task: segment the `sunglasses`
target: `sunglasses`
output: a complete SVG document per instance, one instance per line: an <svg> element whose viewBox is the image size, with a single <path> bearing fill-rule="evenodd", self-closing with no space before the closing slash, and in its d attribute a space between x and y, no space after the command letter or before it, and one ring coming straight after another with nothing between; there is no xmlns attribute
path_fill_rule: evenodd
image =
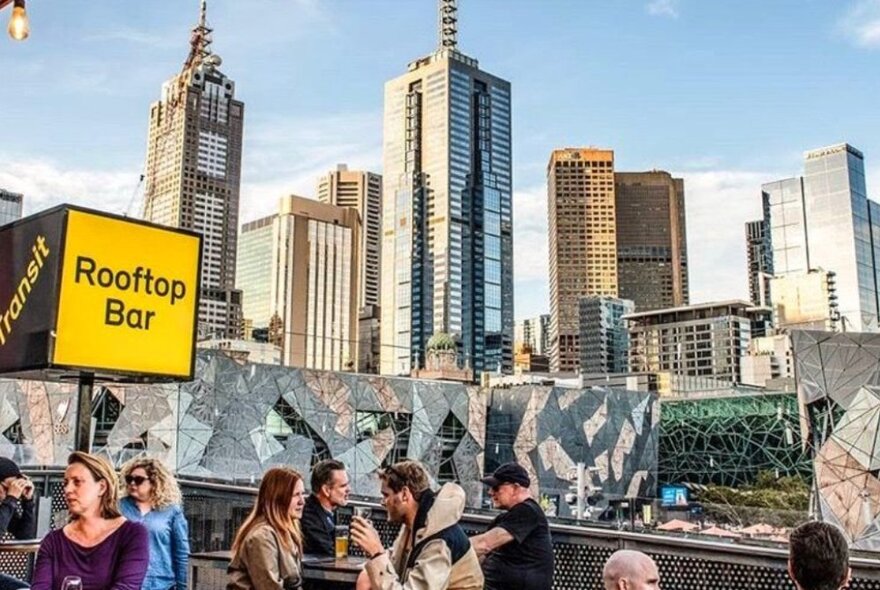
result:
<svg viewBox="0 0 880 590"><path fill-rule="evenodd" d="M149 479L148 477L140 476L135 476L129 475L124 478L127 485L132 485L139 486Z"/></svg>

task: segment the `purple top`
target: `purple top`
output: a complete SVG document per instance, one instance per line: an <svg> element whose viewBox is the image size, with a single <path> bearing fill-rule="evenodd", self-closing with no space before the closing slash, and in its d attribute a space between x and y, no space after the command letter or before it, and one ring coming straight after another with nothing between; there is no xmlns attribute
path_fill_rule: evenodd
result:
<svg viewBox="0 0 880 590"><path fill-rule="evenodd" d="M149 539L147 529L140 523L126 521L98 545L88 548L80 546L66 537L61 529L50 532L42 541L38 554L31 585L31 590L61 590L61 584L66 576L79 576L83 583L83 590L140 590L149 562Z"/></svg>

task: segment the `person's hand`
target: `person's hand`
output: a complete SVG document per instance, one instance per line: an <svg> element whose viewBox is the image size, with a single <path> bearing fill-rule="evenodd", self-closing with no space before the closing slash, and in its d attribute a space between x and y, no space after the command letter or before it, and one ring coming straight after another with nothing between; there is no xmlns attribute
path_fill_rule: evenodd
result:
<svg viewBox="0 0 880 590"><path fill-rule="evenodd" d="M29 480L22 478L16 478L9 483L7 487L7 494L12 497L19 499L21 498L30 483L31 493L32 493L33 486Z"/></svg>
<svg viewBox="0 0 880 590"><path fill-rule="evenodd" d="M377 532L369 521L357 516L353 516L350 528L351 540L363 550L367 556L374 556L383 552L384 548Z"/></svg>
<svg viewBox="0 0 880 590"><path fill-rule="evenodd" d="M34 482L27 478L23 478L25 484L24 490L22 496L23 499L29 501L33 499L35 490Z"/></svg>

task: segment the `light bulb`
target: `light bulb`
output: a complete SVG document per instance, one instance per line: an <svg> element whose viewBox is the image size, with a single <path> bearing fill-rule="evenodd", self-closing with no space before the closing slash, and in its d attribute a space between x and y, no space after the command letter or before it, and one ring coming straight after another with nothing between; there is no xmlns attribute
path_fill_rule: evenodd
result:
<svg viewBox="0 0 880 590"><path fill-rule="evenodd" d="M24 0L15 0L11 16L8 27L8 33L14 40L21 41L25 39L29 36L29 23L25 8L25 4Z"/></svg>

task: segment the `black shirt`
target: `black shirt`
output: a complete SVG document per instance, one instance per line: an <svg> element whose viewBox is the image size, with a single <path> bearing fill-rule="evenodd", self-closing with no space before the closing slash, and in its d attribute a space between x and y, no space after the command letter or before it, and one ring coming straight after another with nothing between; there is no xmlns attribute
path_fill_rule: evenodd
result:
<svg viewBox="0 0 880 590"><path fill-rule="evenodd" d="M335 556L335 518L333 514L325 510L313 493L305 501L301 522L303 537L303 554L329 556Z"/></svg>
<svg viewBox="0 0 880 590"><path fill-rule="evenodd" d="M553 553L548 522L542 508L532 499L528 499L495 518L489 526L489 530L496 527L504 529L515 538L487 555L482 565L485 578L485 590L551 590L553 577Z"/></svg>

